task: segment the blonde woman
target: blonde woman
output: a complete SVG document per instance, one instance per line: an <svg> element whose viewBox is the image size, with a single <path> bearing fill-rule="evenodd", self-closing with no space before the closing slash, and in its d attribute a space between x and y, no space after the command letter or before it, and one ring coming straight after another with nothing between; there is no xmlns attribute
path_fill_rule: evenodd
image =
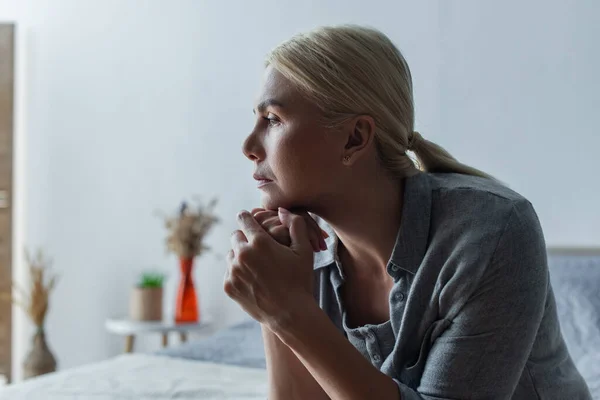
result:
<svg viewBox="0 0 600 400"><path fill-rule="evenodd" d="M256 180L263 196L263 208L238 213L239 230L233 233L224 291L262 324L270 383L270 400L295 399L590 399L590 393L572 361L561 335L548 272L543 234L534 209L527 200L484 173L456 161L450 154L415 131L411 75L402 54L382 32L357 26L325 27L293 38L274 49L268 57L262 87L254 111L257 120L242 149L254 164ZM308 213L318 219L324 234ZM416 154L416 164L406 152Z"/></svg>

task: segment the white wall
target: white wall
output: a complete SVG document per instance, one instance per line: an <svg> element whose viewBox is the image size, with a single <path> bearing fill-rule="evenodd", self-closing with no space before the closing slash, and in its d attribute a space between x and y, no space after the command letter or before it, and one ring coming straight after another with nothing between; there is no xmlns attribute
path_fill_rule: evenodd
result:
<svg viewBox="0 0 600 400"><path fill-rule="evenodd" d="M596 1L528 1L486 2L469 0L440 3L440 22L441 42L439 130L435 135L453 154L493 173L530 199L538 211L549 244L568 245L600 245L600 133L596 115L600 105L600 54L597 47L600 34L600 3Z"/></svg>
<svg viewBox="0 0 600 400"><path fill-rule="evenodd" d="M219 196L222 222L212 233L208 241L220 254L226 253L236 211L257 205L258 196L251 179L252 165L241 156L240 144L252 125L251 105L267 50L294 33L323 24L353 22L373 25L385 31L403 50L413 71L418 128L425 136L445 146L460 159L492 173L530 198L538 210L549 244L600 245L600 214L597 210L600 188L596 174L600 167L596 154L600 144L592 108L598 106L600 58L592 45L600 33L598 21L599 4L594 2L528 1L483 2L475 1L275 1L155 1L0 0L0 20L12 20L18 23L18 117L17 182L20 207L16 243L45 247L53 256L62 278L54 294L47 326L49 341L63 368L113 356L122 350L121 340L104 332L104 318L125 313L129 289L141 268L154 265L172 273L168 296L172 296L176 276L176 260L163 254L163 225L153 215L154 209L172 209L184 197L195 193ZM241 310L221 293L224 264L209 254L200 260L196 276L203 310L215 315L220 326L245 318ZM31 328L18 316L14 329L14 375L18 377ZM156 349L159 338L142 340L141 350ZM21 279L21 260L16 260L16 279Z"/></svg>

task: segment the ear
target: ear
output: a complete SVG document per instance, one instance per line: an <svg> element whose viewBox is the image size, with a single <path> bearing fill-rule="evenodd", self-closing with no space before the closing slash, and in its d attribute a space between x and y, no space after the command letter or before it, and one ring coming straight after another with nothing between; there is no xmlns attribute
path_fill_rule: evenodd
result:
<svg viewBox="0 0 600 400"><path fill-rule="evenodd" d="M369 148L374 139L375 133L375 121L371 116L365 115L360 115L350 120L347 126L347 140L343 151L342 158L344 164L351 165L357 161Z"/></svg>

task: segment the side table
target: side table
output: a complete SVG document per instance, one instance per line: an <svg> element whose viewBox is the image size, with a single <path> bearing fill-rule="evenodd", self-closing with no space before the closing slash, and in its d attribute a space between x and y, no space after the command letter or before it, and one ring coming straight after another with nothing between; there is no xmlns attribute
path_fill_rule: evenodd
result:
<svg viewBox="0 0 600 400"><path fill-rule="evenodd" d="M203 319L197 323L177 323L173 320L153 321L136 321L125 318L111 318L106 320L105 325L106 330L111 333L126 336L125 353L132 353L134 346L135 336L140 334L159 333L162 335L162 347L168 346L168 334L171 332L179 332L181 342L187 342L187 334L191 332L209 334L213 332L213 326L211 320L207 316L203 316Z"/></svg>

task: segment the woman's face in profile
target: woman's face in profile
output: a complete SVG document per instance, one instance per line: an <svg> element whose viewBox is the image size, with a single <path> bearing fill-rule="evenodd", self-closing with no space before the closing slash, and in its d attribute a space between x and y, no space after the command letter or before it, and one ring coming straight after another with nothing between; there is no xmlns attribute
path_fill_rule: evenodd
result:
<svg viewBox="0 0 600 400"><path fill-rule="evenodd" d="M336 180L343 168L342 160L345 141L343 135L322 126L322 111L309 101L281 74L275 69L269 66L265 71L254 112L256 118L254 128L243 143L243 152L254 164L254 177L262 194L262 206L268 209L282 207L290 209L301 208L311 211L323 205L335 190Z"/></svg>

